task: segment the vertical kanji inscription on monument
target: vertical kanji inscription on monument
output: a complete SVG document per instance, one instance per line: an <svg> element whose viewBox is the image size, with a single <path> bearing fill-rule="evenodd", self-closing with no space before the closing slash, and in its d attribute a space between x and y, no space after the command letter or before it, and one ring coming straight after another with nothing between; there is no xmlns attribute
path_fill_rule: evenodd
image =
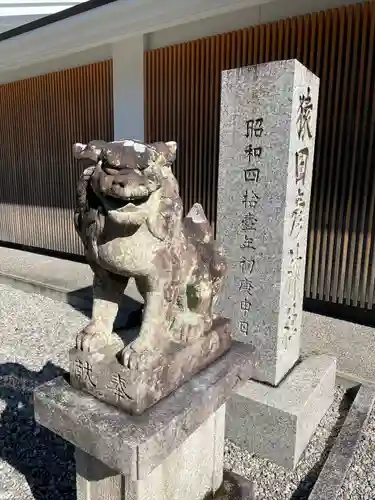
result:
<svg viewBox="0 0 375 500"><path fill-rule="evenodd" d="M319 79L296 60L286 60L229 70L222 73L217 238L223 245L229 266L225 287L218 305L218 311L232 319L236 339L253 344L256 349L258 365L255 376L257 380L277 385L299 358L307 235L319 88Z"/></svg>

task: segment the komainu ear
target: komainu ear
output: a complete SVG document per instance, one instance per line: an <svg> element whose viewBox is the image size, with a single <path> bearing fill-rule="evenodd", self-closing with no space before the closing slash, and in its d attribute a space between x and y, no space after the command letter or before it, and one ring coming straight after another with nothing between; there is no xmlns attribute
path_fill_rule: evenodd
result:
<svg viewBox="0 0 375 500"><path fill-rule="evenodd" d="M73 154L75 158L80 159L82 158L83 154L87 147L87 144L77 143L73 145Z"/></svg>
<svg viewBox="0 0 375 500"><path fill-rule="evenodd" d="M171 163L172 163L175 161L176 157L177 147L177 143L174 141L169 141L164 144L168 147L169 153L167 160L168 161Z"/></svg>
<svg viewBox="0 0 375 500"><path fill-rule="evenodd" d="M176 160L177 143L173 141L168 141L170 142L158 142L150 144L150 145L158 154L163 156L168 163L172 163Z"/></svg>
<svg viewBox="0 0 375 500"><path fill-rule="evenodd" d="M169 150L172 155L176 155L177 149L177 143L174 141L169 141L165 143Z"/></svg>
<svg viewBox="0 0 375 500"><path fill-rule="evenodd" d="M81 160L85 160L95 164L97 163L101 154L103 150L107 144L103 141L98 140L94 140L87 144L77 143L73 145L73 154L76 159Z"/></svg>

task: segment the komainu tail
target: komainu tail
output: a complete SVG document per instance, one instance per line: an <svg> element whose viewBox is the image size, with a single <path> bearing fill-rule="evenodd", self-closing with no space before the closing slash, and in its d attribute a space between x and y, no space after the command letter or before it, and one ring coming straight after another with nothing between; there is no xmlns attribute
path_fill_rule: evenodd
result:
<svg viewBox="0 0 375 500"><path fill-rule="evenodd" d="M226 262L221 248L214 239L214 234L211 226L204 212L203 207L196 202L191 209L184 220L185 233L187 237L197 248L204 262L209 263L210 271L214 282L217 282L218 287L214 288L220 288L221 281L226 272L227 268Z"/></svg>

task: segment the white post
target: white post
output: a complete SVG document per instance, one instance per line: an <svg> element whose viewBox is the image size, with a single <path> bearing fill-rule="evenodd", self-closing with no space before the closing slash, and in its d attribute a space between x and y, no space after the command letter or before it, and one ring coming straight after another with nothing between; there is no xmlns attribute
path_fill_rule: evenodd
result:
<svg viewBox="0 0 375 500"><path fill-rule="evenodd" d="M144 37L141 35L136 37L124 39L112 45L113 71L114 125L114 140L122 138L144 140L144 81L143 70L144 48Z"/></svg>

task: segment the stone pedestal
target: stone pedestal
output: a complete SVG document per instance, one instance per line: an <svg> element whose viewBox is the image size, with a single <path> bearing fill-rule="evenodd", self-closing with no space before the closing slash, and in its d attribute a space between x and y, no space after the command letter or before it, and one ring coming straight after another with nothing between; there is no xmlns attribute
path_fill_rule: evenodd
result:
<svg viewBox="0 0 375 500"><path fill-rule="evenodd" d="M238 389L227 405L227 437L239 446L288 469L294 469L322 418L332 403L334 394L336 369L335 359L327 355L310 356L295 367L280 384L277 388L253 381L249 381Z"/></svg>
<svg viewBox="0 0 375 500"><path fill-rule="evenodd" d="M143 479L132 481L127 477L107 468L104 464L77 448L76 454L77 488L79 492L79 500L101 500L105 499L116 500L184 499L201 500L211 491L216 492L221 486L223 479L223 461L225 418L225 404L213 414L194 432L150 473Z"/></svg>
<svg viewBox="0 0 375 500"><path fill-rule="evenodd" d="M319 88L319 79L296 60L287 60L223 71L222 78L217 232L217 239L223 246L228 265L226 283L218 303L218 312L231 319L235 336L238 340L254 345L258 363L253 378L276 386L299 359L305 260Z"/></svg>
<svg viewBox="0 0 375 500"><path fill-rule="evenodd" d="M120 364L117 357L118 353L124 345L120 340L121 348L115 337L112 344L92 353L74 349L70 350L70 381L72 386L89 393L102 401L123 409L130 414L138 415L176 389L195 374L209 365L231 348L232 340L229 321L223 318L216 318L213 323L211 330L191 342L170 342L164 350L159 352L155 349L153 353L153 359L149 358L146 368L130 369Z"/></svg>
<svg viewBox="0 0 375 500"><path fill-rule="evenodd" d="M140 416L132 416L95 398L91 395L73 388L64 378L58 378L38 388L35 393L35 417L38 422L74 444L76 448L78 500L199 500L213 498L216 492L223 498L231 498L222 491L225 418L225 404L234 389L251 375L253 365L251 348L236 343L224 356Z"/></svg>

